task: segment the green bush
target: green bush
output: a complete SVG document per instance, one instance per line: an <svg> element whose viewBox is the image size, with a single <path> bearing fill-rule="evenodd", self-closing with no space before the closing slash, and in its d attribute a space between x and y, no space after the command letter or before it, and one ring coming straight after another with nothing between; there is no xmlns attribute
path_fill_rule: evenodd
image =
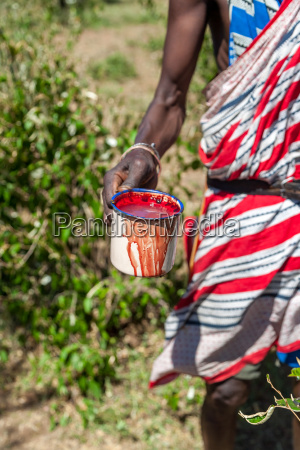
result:
<svg viewBox="0 0 300 450"><path fill-rule="evenodd" d="M0 163L1 167L0 192L1 215L0 256L1 275L0 294L0 308L2 327L13 331L24 351L40 348L31 357L32 370L31 375L36 383L50 392L69 397L74 385L88 401L100 400L107 379L113 380L116 376L117 349L127 324L139 322L152 307L161 303L158 314L152 315L154 322L166 316L168 305L160 300L171 298L174 303L180 294L181 282L174 270L173 280L144 280L121 276L117 271L110 269L108 252L109 244L103 237L77 237L72 235L70 228L63 230L60 236L53 235L53 213L66 212L73 219L102 218L103 212L100 200L103 176L112 159L131 144L135 134L124 126L118 138L118 150L112 149L102 119L102 111L95 94L83 90L75 70L63 57L51 52L46 44L30 45L24 41L14 42L2 33L0 45L1 70L0 121ZM0 348L1 363L5 364L9 358L9 346ZM84 423L88 420L84 411L80 410Z"/></svg>
<svg viewBox="0 0 300 450"><path fill-rule="evenodd" d="M73 218L87 216L103 217L99 199L102 179L111 150L105 142L106 131L102 125L102 115L100 107L91 103L84 95L73 68L67 65L62 57L56 56L52 60L43 47L35 48L23 42L15 44L2 35L1 48L1 61L8 62L1 75L2 87L0 121L1 142L0 147L0 158L3 169L0 184L1 224L3 231L1 235L2 282L0 290L4 312L15 325L19 338L25 347L32 345L31 340L42 343L46 353L51 354L53 348L69 352L64 358L60 355L58 361L72 366L74 378L85 372L92 382L99 378L101 369L102 380L113 372L108 361L110 355L103 355L91 347L90 352L83 346L89 343L92 320L91 309L84 297L96 283L107 275L107 259L100 257L94 265L87 263L95 258L105 243L93 238L80 239L72 237L68 229L58 238L53 236L52 224L53 214L58 211L65 211ZM92 371L85 365L76 367L75 355L84 354L81 360L94 358L96 365ZM106 348L109 337L103 332L97 343L102 349ZM103 319L100 313L97 319L100 327ZM78 349L74 344L82 339ZM86 390L82 381L82 392Z"/></svg>
<svg viewBox="0 0 300 450"><path fill-rule="evenodd" d="M182 267L182 258L180 252L173 271L165 279L155 280L126 277L111 269L108 255L109 241L101 237L74 237L70 228L63 230L60 236L53 236L53 215L58 212L68 213L72 220L79 219L102 218L103 212L100 200L104 173L127 147L132 144L136 133L136 125L131 117L119 112L118 105L109 108L112 122L117 129L117 147L111 147L110 131L103 126L103 111L96 95L84 89L72 64L49 43L58 26L54 20L44 36L41 32L42 24L53 18L50 6L57 7L52 1L44 11L43 21L38 22L34 8L43 6L38 2L33 2L23 15L21 0L17 12L11 6L7 13L8 27L2 26L0 37L0 164L1 168L0 189L0 344L0 365L10 364L13 336L17 339L25 355L30 355L31 369L28 375L30 382L52 395L71 397L75 388L81 398L77 408L85 425L95 420L96 404L101 398L108 380L117 380L118 354L128 324L139 325L145 317L153 326L161 325L169 309L179 300L187 273ZM105 65L124 77L124 67L118 56ZM177 158L184 169L191 167L196 156L192 150L191 161L183 163L179 152ZM170 179L167 187L171 192L178 183ZM1 16L0 24L5 26L5 16Z"/></svg>

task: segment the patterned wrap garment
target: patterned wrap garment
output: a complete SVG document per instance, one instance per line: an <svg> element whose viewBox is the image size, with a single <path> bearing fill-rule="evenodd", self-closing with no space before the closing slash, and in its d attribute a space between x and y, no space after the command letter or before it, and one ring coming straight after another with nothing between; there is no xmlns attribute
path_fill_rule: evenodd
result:
<svg viewBox="0 0 300 450"><path fill-rule="evenodd" d="M229 59L230 65L234 63L239 56L243 53L252 42L261 32L277 12L283 0L228 0L230 17Z"/></svg>
<svg viewBox="0 0 300 450"><path fill-rule="evenodd" d="M206 190L203 219L208 219L210 226L201 231L192 274L187 291L166 321L166 339L164 349L153 365L150 387L170 381L182 373L203 377L209 383L219 382L237 374L245 365L258 363L263 360L272 346L276 345L279 358L294 367L300 347L300 201L287 199L280 196L232 194L213 188ZM248 26L254 34L242 40L237 23L232 22L230 39L234 44L235 54L240 57L208 86L207 91L209 109L201 120L203 135L199 152L210 176L221 180L250 179L264 180L271 184L300 178L300 0L284 0L279 8L278 0L230 0L229 4L232 18L241 11L248 22L253 18L255 25ZM257 14L263 9L269 15L265 27Z"/></svg>

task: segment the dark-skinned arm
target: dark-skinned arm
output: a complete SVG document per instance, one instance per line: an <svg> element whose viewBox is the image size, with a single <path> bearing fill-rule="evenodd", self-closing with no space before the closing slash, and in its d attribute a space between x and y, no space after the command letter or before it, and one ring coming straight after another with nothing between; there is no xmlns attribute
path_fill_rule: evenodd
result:
<svg viewBox="0 0 300 450"><path fill-rule="evenodd" d="M176 141L185 118L185 107L188 88L195 69L208 21L209 4L214 4L214 0L169 0L169 8L167 32L166 36L161 76L154 98L147 111L142 121L137 134L136 142L150 143L154 142L161 156L165 153L168 148ZM150 152L137 148L128 153L125 158L105 175L103 197L105 212L105 219L109 221L107 217L112 211L110 205L111 198L117 191L136 187L155 188L157 184L156 162Z"/></svg>

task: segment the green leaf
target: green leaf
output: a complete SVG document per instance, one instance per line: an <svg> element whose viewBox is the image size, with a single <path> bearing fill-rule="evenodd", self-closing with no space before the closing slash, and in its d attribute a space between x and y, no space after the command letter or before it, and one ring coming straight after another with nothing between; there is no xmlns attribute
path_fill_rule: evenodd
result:
<svg viewBox="0 0 300 450"><path fill-rule="evenodd" d="M295 378L300 379L300 368L293 368L291 371L291 375L290 373L289 377L297 377Z"/></svg>
<svg viewBox="0 0 300 450"><path fill-rule="evenodd" d="M243 418L249 423L253 425L259 425L264 423L270 418L273 413L276 406L272 405L271 405L266 412L259 412L255 414L251 415L244 415L240 410L238 414Z"/></svg>
<svg viewBox="0 0 300 450"><path fill-rule="evenodd" d="M65 228L61 230L61 238L64 243L66 243L68 240L71 234L71 228Z"/></svg>
<svg viewBox="0 0 300 450"><path fill-rule="evenodd" d="M73 352L70 359L70 363L74 370L78 372L78 373L82 373L84 369L85 365L85 362L81 354L77 352Z"/></svg>
<svg viewBox="0 0 300 450"><path fill-rule="evenodd" d="M28 120L24 122L24 128L26 131L30 131L34 126L34 123L32 121Z"/></svg>
<svg viewBox="0 0 300 450"><path fill-rule="evenodd" d="M291 398L281 399L276 399L275 397L275 399L277 406L286 407L287 407L286 403L288 403L289 407L294 411L300 412L300 406L297 406L297 402L298 404L300 400L299 398L294 399L294 402Z"/></svg>
<svg viewBox="0 0 300 450"><path fill-rule="evenodd" d="M99 385L96 381L92 380L89 384L89 390L93 397L98 400L100 399L102 393L101 389Z"/></svg>
<svg viewBox="0 0 300 450"><path fill-rule="evenodd" d="M179 399L179 395L176 393L174 394L168 394L164 396L167 401L168 406L174 411L178 410Z"/></svg>
<svg viewBox="0 0 300 450"><path fill-rule="evenodd" d="M13 244L10 248L10 254L12 255L16 255L19 251L21 247L20 243L15 243L17 244Z"/></svg>
<svg viewBox="0 0 300 450"><path fill-rule="evenodd" d="M64 427L69 424L71 419L70 418L67 414L64 414L59 420L59 422L60 426Z"/></svg>
<svg viewBox="0 0 300 450"><path fill-rule="evenodd" d="M58 425L58 424L54 416L52 414L50 417L50 431L53 431Z"/></svg>
<svg viewBox="0 0 300 450"><path fill-rule="evenodd" d="M62 361L66 361L70 354L78 349L79 349L80 345L77 343L73 343L75 344L72 344L63 348L60 354L60 358Z"/></svg>
<svg viewBox="0 0 300 450"><path fill-rule="evenodd" d="M83 302L83 305L84 311L86 314L90 314L92 309L93 303L93 302L92 298L90 298L86 297Z"/></svg>
<svg viewBox="0 0 300 450"><path fill-rule="evenodd" d="M1 351L0 349L0 361L4 363L6 363L8 360L8 354L6 350L2 349Z"/></svg>

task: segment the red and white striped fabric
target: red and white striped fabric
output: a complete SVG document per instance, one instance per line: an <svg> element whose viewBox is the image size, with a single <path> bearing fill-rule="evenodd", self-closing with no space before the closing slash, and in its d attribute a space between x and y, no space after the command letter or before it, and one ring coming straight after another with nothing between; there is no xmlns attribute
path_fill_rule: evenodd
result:
<svg viewBox="0 0 300 450"><path fill-rule="evenodd" d="M195 258L193 274L186 293L166 321L166 343L163 351L154 364L151 376L150 386L166 383L182 373L203 377L209 383L218 382L235 375L247 364L255 364L263 360L271 347L276 343L278 351L286 353L300 350L300 202L273 196L231 194L215 189L209 189L206 194L204 211L205 225ZM211 177L227 180L240 179L262 179L271 184L290 179L300 179L300 0L285 0L277 14L236 63L223 73L208 87L209 109L202 119L203 137L200 148L200 155Z"/></svg>

